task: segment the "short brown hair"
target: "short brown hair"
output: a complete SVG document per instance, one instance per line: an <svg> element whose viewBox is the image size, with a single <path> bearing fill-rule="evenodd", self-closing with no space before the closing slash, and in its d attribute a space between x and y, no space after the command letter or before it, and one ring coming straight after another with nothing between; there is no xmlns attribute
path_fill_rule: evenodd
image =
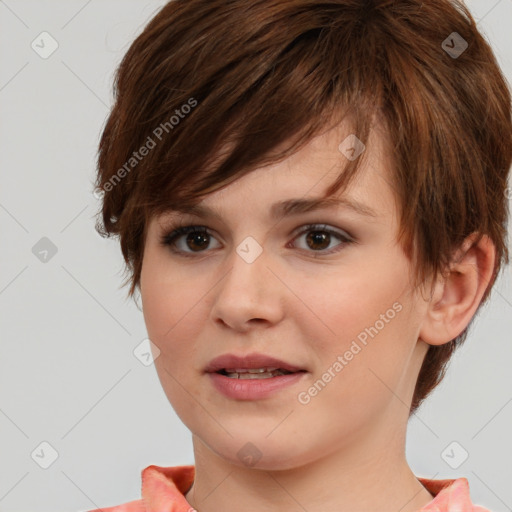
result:
<svg viewBox="0 0 512 512"><path fill-rule="evenodd" d="M375 113L384 121L392 160L392 184L400 211L399 241L415 265L416 284L448 267L453 252L472 232L489 235L496 248L495 270L481 303L485 302L503 263L509 263L506 243L508 215L507 180L512 158L511 95L491 49L464 4L456 0L403 1L379 0L172 0L161 9L132 44L117 69L114 86L114 102L99 144L97 186L104 191L101 215L103 224L95 227L102 236L119 235L128 277L130 297L139 285L147 227L151 217L183 203L192 204L255 169L285 159L330 125L349 118L353 132L366 145ZM469 325L457 338L441 346L430 346L417 380L410 415L441 381L451 354L465 339ZM325 196L344 189L353 178L364 158L348 161L339 155L347 164Z"/></svg>

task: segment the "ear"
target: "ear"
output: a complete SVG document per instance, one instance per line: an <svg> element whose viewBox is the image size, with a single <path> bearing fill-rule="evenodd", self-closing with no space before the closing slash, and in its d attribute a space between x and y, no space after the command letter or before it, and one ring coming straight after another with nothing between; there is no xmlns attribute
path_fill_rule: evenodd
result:
<svg viewBox="0 0 512 512"><path fill-rule="evenodd" d="M452 259L448 275L437 279L422 324L419 335L420 339L431 345L441 345L454 339L467 327L479 306L482 298L493 275L496 252L494 244L487 235L483 235L480 241L476 244L477 233L472 233L465 240Z"/></svg>

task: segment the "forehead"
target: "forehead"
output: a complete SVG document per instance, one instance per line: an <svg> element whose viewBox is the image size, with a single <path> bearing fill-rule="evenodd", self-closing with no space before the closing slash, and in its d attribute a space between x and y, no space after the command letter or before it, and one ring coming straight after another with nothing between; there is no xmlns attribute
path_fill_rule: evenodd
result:
<svg viewBox="0 0 512 512"><path fill-rule="evenodd" d="M389 155L385 137L381 129L373 129L365 146L347 126L342 124L327 130L312 139L298 151L281 161L253 170L221 189L207 195L196 205L171 209L166 214L188 213L198 217L216 219L235 216L260 215L272 221L281 216L328 208L334 208L364 216L368 222L395 213L395 200L391 182ZM321 201L326 191L339 175L356 151L362 160L359 171L346 190L341 190L325 200Z"/></svg>

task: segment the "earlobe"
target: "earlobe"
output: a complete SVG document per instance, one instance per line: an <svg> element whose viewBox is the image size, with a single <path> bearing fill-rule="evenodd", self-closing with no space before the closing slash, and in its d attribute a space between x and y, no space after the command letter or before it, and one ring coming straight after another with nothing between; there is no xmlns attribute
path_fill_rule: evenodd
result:
<svg viewBox="0 0 512 512"><path fill-rule="evenodd" d="M483 235L480 241L476 242L477 232L467 237L459 250L455 253L450 266L449 274L438 278L434 287L419 335L422 340L431 345L442 345L454 339L467 327L478 308L485 292L493 276L494 265L496 253L495 246L487 235Z"/></svg>

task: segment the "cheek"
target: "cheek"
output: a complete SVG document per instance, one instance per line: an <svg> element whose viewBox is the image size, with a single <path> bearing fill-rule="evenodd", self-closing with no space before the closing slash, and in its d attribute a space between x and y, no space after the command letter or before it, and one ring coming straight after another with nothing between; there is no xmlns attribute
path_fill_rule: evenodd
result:
<svg viewBox="0 0 512 512"><path fill-rule="evenodd" d="M151 253L143 265L141 276L141 295L144 319L150 339L161 342L165 345L172 339L190 339L194 332L194 326L198 326L197 317L205 291L205 286L199 286L190 280L190 276L186 277L182 275L170 266L170 263L160 256L151 258Z"/></svg>
<svg viewBox="0 0 512 512"><path fill-rule="evenodd" d="M385 265L381 258L371 258L350 267L350 272L344 271L327 276L320 288L314 279L301 287L301 297L315 316L323 325L319 342L326 349L331 348L338 351L358 337L363 344L366 337L370 338L370 332L378 338L384 338L386 333L395 330L400 321L405 303L408 299L408 284L403 260L397 255L392 266ZM304 322L302 328L306 328L308 324ZM316 322L315 327L321 324Z"/></svg>
<svg viewBox="0 0 512 512"><path fill-rule="evenodd" d="M201 309L201 300L204 290L196 288L169 268L169 264L148 257L143 266L141 278L141 296L143 307L143 314L148 336L161 352L154 362L158 377L169 401L178 415L189 426L189 419L202 413L193 406L195 402L189 398L198 394L197 384L192 377L197 361L201 360L193 340L198 338L201 325L197 317Z"/></svg>
<svg viewBox="0 0 512 512"><path fill-rule="evenodd" d="M302 321L301 328L313 341L317 358L317 377L329 381L328 369L337 376L332 380L336 382L324 396L351 404L356 408L362 403L361 399L382 403L390 394L388 386L392 389L396 388L407 366L410 355L415 345L414 319L408 312L412 304L408 288L406 260L397 253L393 265L388 265L376 258L351 268L351 272L325 281L324 294L310 293L303 301L311 305L321 322ZM332 367L339 361L338 356L343 357L342 370Z"/></svg>

